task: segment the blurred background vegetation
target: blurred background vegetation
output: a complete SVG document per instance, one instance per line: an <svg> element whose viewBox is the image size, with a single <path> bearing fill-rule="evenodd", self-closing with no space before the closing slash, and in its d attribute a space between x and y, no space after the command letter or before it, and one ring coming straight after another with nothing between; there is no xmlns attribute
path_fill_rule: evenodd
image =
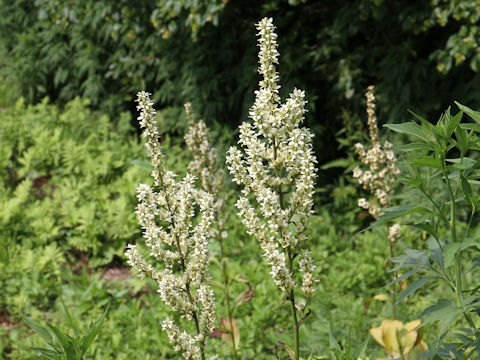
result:
<svg viewBox="0 0 480 360"><path fill-rule="evenodd" d="M365 315L364 302L376 294L386 281L382 265L389 252L380 232L357 234L371 219L355 205L361 190L349 174L356 164L352 144L366 139L364 90L370 84L376 85L380 123L408 121L408 108L432 120L455 100L477 109L480 96L480 4L475 0L386 1L382 0L335 1L331 0L136 0L0 0L0 290L0 358L23 358L37 341L20 322L20 312L62 323L59 296L80 316L93 308L100 314L110 295L115 299L94 351L96 359L131 359L172 358L166 338L157 327L162 307L151 283L148 287L125 274L111 281L110 270L122 268L124 245L141 236L134 216L136 184L149 181L149 166L138 135L134 98L140 89L153 92L170 167L182 174L188 161L182 138L187 125L183 112L183 103L191 101L198 117L203 117L214 133L221 158L235 136L235 128L247 118L258 81L255 23L264 16L273 17L279 36L282 96L296 88L305 89L308 105L306 124L315 134L315 150L320 166L316 207L317 215L312 224L312 249L321 273L322 283L311 325L303 333L313 340L303 351L322 355L335 343L332 339L367 338L367 330L386 314L378 304L375 315ZM254 284L255 299L241 310L240 323L244 359L270 357L274 342L282 337L286 314L269 303L276 290L269 279L258 275L269 271L250 254L257 252L257 245L247 238L238 220L230 218L232 271ZM405 319L415 317L417 307L404 305ZM407 232L404 247L421 239Z"/></svg>

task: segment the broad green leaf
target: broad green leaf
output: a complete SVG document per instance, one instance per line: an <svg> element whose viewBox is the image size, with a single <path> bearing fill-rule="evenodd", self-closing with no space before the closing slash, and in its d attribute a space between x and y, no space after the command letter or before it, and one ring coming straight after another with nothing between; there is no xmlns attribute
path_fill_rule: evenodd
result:
<svg viewBox="0 0 480 360"><path fill-rule="evenodd" d="M398 298L395 303L396 304L400 303L402 300L416 292L418 289L422 288L428 283L433 280L439 278L437 277L426 277L418 280L412 283L402 292Z"/></svg>
<svg viewBox="0 0 480 360"><path fill-rule="evenodd" d="M426 143L410 143L408 144L395 146L395 149L401 151L407 152L414 151L419 151L423 150L428 151L433 150L432 146L430 144Z"/></svg>
<svg viewBox="0 0 480 360"><path fill-rule="evenodd" d="M409 164L417 166L425 166L435 168L442 170L443 169L443 165L440 159L433 158L433 157L428 156L420 159L412 160L413 161L408 161Z"/></svg>
<svg viewBox="0 0 480 360"><path fill-rule="evenodd" d="M471 109L466 106L459 103L455 101L455 103L459 108L462 111L472 118L474 121L480 124L480 112L475 111Z"/></svg>
<svg viewBox="0 0 480 360"><path fill-rule="evenodd" d="M427 142L431 141L425 135L423 132L422 127L417 124L413 122L405 122L407 123L397 124L385 124L384 126L396 132L401 133L407 135L416 137L426 142Z"/></svg>
<svg viewBox="0 0 480 360"><path fill-rule="evenodd" d="M21 315L23 319L24 322L37 333L48 343L52 341L53 339L48 330L36 322L32 320L27 317L22 313Z"/></svg>

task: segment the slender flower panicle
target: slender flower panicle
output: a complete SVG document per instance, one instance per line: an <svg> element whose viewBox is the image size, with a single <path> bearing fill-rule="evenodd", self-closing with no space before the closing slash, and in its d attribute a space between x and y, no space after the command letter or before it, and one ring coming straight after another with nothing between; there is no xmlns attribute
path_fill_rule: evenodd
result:
<svg viewBox="0 0 480 360"><path fill-rule="evenodd" d="M224 171L219 166L217 159L217 150L212 144L210 132L207 126L203 120L195 121L192 109L191 103L185 103L185 109L189 125L189 130L185 136L185 140L188 148L194 159L188 164L188 168L191 173L198 177L203 191L207 192L213 196L214 202L213 206L215 219L214 223L218 224L215 230L215 238L225 238L226 236L224 228L226 220L224 214L224 209L226 201L225 194L222 194L224 183Z"/></svg>
<svg viewBox="0 0 480 360"><path fill-rule="evenodd" d="M362 143L355 144L355 150L360 159L367 169L365 170L358 167L353 170L353 176L358 179L359 183L374 196L370 201L364 198L359 199L358 205L367 210L374 218L378 218L381 214L381 208L387 207L391 206L391 199L393 192L393 186L396 181L399 171L396 165L396 158L392 148L392 144L387 141L382 145L379 139L379 134L375 109L375 103L374 86L369 86L366 93L369 134L371 142L371 146L367 151Z"/></svg>
<svg viewBox="0 0 480 360"><path fill-rule="evenodd" d="M281 103L278 80L279 76L274 65L278 64L277 37L272 19L265 18L257 24L259 52L259 72L262 77L259 83L259 90L255 91L255 102L249 112L252 122L245 122L240 126L239 139L240 149L234 146L229 149L226 160L234 182L243 186L242 195L237 202L238 213L249 234L255 237L259 242L265 259L271 268L270 272L276 285L285 292L291 308L295 360L300 358L298 311L306 311L306 299L295 299L295 274L297 270L302 274L302 292L307 299L314 295L316 281L314 274L315 267L309 253L301 250L302 244L306 238L305 231L308 220L312 213L316 163L311 144L312 135L309 130L300 126L304 119L305 105L304 92L295 88L285 103ZM295 259L299 254L300 260L295 264Z"/></svg>
<svg viewBox="0 0 480 360"><path fill-rule="evenodd" d="M191 172L199 177L203 189L213 195L219 194L223 186L224 175L223 170L219 168L217 160L217 150L212 145L211 136L208 128L203 120L195 121L194 118L191 103L185 103L185 109L189 125L189 131L185 136L185 140L188 148L194 159L189 163L188 167Z"/></svg>
<svg viewBox="0 0 480 360"><path fill-rule="evenodd" d="M278 63L277 38L272 20L265 18L257 24L259 39L259 72L262 76L256 95L255 102L249 113L252 123L244 122L240 127L239 143L240 149L234 146L229 149L227 156L228 168L237 184L243 185L242 195L236 205L240 216L250 235L254 236L259 242L267 263L271 266L271 274L276 285L289 294L295 287L292 264L294 257L299 254L300 246L306 237L304 233L308 220L312 213L316 160L313 154L311 142L312 135L308 129L300 127L306 111L303 91L295 89L283 105L279 96L278 74L275 67ZM305 266L299 265L299 269L303 274L303 287L305 296L311 296L316 289L312 286L316 281L313 274L314 267L309 253L303 252L301 261Z"/></svg>
<svg viewBox="0 0 480 360"><path fill-rule="evenodd" d="M129 265L137 269L141 278L148 276L157 281L159 287L158 292L165 304L169 306L183 318L195 322L196 334L190 334L186 331L182 331L174 321L168 318L164 320L162 327L177 351L186 359L205 360L204 342L207 336L213 331L215 316L215 304L213 292L208 284L209 280L208 272L210 255L208 248L209 240L212 235L213 209L213 197L207 193L194 190L195 176L187 174L183 180L177 182L175 173L166 170L160 144L158 140L159 135L154 118L155 112L149 93L139 92L137 96L140 126L144 129L142 135L145 139L149 157L153 166L152 176L154 180L154 187L143 184L139 185L137 191L138 204L136 214L143 231L144 242L150 251L149 255L157 260L158 269L144 259L135 245L128 245L126 253ZM197 215L201 218L194 223L193 218ZM199 209L197 214L195 208Z"/></svg>

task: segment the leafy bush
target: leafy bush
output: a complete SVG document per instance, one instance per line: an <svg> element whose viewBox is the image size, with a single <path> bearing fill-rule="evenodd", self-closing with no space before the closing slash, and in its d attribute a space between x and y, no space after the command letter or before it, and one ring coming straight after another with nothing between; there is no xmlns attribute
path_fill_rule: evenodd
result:
<svg viewBox="0 0 480 360"><path fill-rule="evenodd" d="M29 303L47 305L50 291L61 274L63 265L67 262L76 269L81 261L86 262L86 254L91 267L111 262L115 255L123 254L124 242L138 235L135 218L133 212L135 200L134 190L136 182L148 173L148 168L140 159L144 152L131 132L128 114L122 113L115 128L107 116L100 116L87 109L88 101L75 99L62 111L45 101L35 106L25 106L23 99L0 113L0 228L3 243L0 249L0 283L3 290L0 296L0 304L6 304L9 310L15 313ZM19 282L17 275L24 280ZM21 276L26 273L31 277Z"/></svg>
<svg viewBox="0 0 480 360"><path fill-rule="evenodd" d="M404 254L391 259L396 265L395 270L405 273L390 284L420 273L420 278L410 284L398 298L397 303L418 290L430 288L433 284L442 284L447 290L420 314L425 323L438 323L438 334L433 347L430 351L430 357L467 359L480 356L480 333L477 328L480 305L479 282L472 272L480 265L479 258L480 244L477 239L478 223L477 211L480 199L478 187L480 179L478 153L480 113L458 103L460 110L454 117L448 108L435 125L416 115L420 123L412 122L388 125L392 130L409 136L414 141L399 148L407 153L408 175L405 176L405 182L426 204L418 203L390 208L374 225L402 217L406 223L429 234L427 243L420 249L407 249ZM430 186L431 177L438 178L444 191L438 191ZM467 114L474 122L462 122L463 113Z"/></svg>

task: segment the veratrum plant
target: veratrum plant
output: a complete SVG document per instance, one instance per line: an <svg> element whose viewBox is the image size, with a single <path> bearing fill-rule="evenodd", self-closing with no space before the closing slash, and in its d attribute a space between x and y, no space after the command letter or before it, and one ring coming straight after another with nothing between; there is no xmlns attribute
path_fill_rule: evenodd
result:
<svg viewBox="0 0 480 360"><path fill-rule="evenodd" d="M408 154L407 163L410 167L410 173L405 179L408 185L419 194L416 204L391 208L379 218L378 223L413 214L404 221L408 224L429 234L428 249L416 250L406 250L405 254L392 259L396 264L395 270L405 273L391 283L397 282L419 272L425 276L410 284L397 300L399 302L419 289L425 288L429 282L443 282L450 291L444 291L445 298L438 299L437 303L424 310L421 315L424 323L439 322L439 335L431 354L432 358L437 355L443 358L468 359L480 357L480 330L478 329L480 308L480 282L474 271L480 266L478 230L471 230L472 224L478 224L477 210L480 204L480 168L479 151L480 113L457 103L461 111L453 117L447 109L435 125L415 114L420 123L410 122L385 126L399 133L405 134L414 139L412 143L398 147ZM444 192L430 188L429 183L432 178L440 179ZM463 113L468 114L476 123L461 123ZM447 334L459 339L458 343L445 343ZM449 328L454 322L462 327L455 329ZM420 207L422 195L427 205Z"/></svg>
<svg viewBox="0 0 480 360"><path fill-rule="evenodd" d="M313 154L311 142L312 136L307 128L298 127L304 118L305 108L304 91L295 89L283 105L279 96L278 74L274 65L278 63L278 55L275 28L271 19L264 18L257 25L259 40L259 72L263 77L259 84L260 89L255 92L256 98L249 114L254 123L244 122L240 127L240 149L233 145L229 150L227 157L228 168L237 184L243 185L242 195L237 202L238 213L249 233L259 241L265 260L271 267L271 274L275 283L285 294L291 306L294 348L284 345L291 357L298 360L300 355L299 328L304 319L299 321L298 315L305 313L308 299L314 294L316 280L313 274L315 267L308 251L301 248L306 238L304 233L308 219L312 212L316 160ZM299 271L302 275L302 289L304 298L296 297L296 286L295 275Z"/></svg>
<svg viewBox="0 0 480 360"><path fill-rule="evenodd" d="M196 191L194 187L195 177L187 173L184 179L180 181L175 180L176 175L165 168L164 159L158 139L159 135L154 118L155 112L149 93L140 92L137 99L140 125L144 130L142 135L146 140L146 145L153 167L152 176L154 180L154 187L140 184L137 190L138 205L136 213L143 230L145 244L150 250L150 256L154 257L162 268L160 270L150 264L144 259L135 245L129 244L126 253L129 265L137 269L141 278L148 276L158 282L160 295L165 304L169 306L183 318L193 322L195 326L195 334L189 334L186 330L181 331L178 324L171 318L166 318L163 322L162 328L167 334L175 349L186 359L205 360L205 339L213 330L215 318L215 305L213 291L208 283L209 253L208 246L212 231L213 209L213 197L206 192ZM214 355L211 359L218 358Z"/></svg>
<svg viewBox="0 0 480 360"><path fill-rule="evenodd" d="M400 172L396 164L397 161L390 142L386 141L382 144L380 140L376 114L376 106L375 101L374 86L368 86L366 94L368 123L371 146L367 151L362 143L355 143L355 150L366 170L356 167L353 171L353 177L358 179L358 182L373 195L373 199L367 200L361 197L358 201L358 205L362 208L367 209L371 216L377 219L382 212L381 208L390 207L392 203L392 197L395 183ZM399 231L401 227L397 224L393 224L388 229L388 241L390 253L390 257L394 258L394 248L395 242L400 236ZM392 308L392 315L395 320L396 318L395 299L396 295L396 286L392 286L391 296ZM397 275L393 274L392 278L395 279Z"/></svg>
<svg viewBox="0 0 480 360"><path fill-rule="evenodd" d="M236 319L233 318L233 312L235 304L232 307L230 296L230 285L232 281L228 272L228 260L225 253L225 248L224 241L228 235L226 228L226 195L224 189L224 174L223 170L219 168L217 158L217 150L212 146L210 131L203 120L195 121L191 105L191 103L186 103L185 108L189 125L188 133L184 136L188 148L194 159L189 163L188 168L193 174L199 178L202 190L209 193L213 196L214 222L216 226L213 233L213 238L220 244L220 265L223 275L223 288L227 313L227 319L220 318L220 323L226 336L221 336L231 344L234 360L238 359L237 351L240 333ZM247 291L247 295L243 297L242 301L246 302L250 300L252 295Z"/></svg>

